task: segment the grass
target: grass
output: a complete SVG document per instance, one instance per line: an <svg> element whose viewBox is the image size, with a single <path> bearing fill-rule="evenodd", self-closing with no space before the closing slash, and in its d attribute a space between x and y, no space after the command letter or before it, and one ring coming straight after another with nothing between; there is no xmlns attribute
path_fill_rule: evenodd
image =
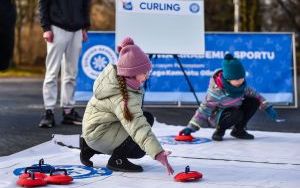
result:
<svg viewBox="0 0 300 188"><path fill-rule="evenodd" d="M0 78L23 78L21 77L28 78L40 78L44 76L44 69L40 67L36 68L37 67L26 67L22 68L18 67L16 68L9 68L9 69L4 71L0 71Z"/></svg>

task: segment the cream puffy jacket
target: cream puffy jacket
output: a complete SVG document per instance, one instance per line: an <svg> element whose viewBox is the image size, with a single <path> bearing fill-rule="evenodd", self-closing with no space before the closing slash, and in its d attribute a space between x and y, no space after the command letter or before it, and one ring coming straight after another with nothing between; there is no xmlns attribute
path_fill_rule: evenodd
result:
<svg viewBox="0 0 300 188"><path fill-rule="evenodd" d="M90 147L102 153L111 154L116 147L117 147L129 136L149 155L154 159L157 154L164 150L153 133L149 124L144 116L141 108L143 91L141 90L135 90L127 87L129 98L128 103L128 107L134 119L130 122L123 117L123 112L124 104L120 89L116 75L116 70L113 65L109 64L98 77L94 83L93 96L88 103L83 119L82 135Z"/></svg>

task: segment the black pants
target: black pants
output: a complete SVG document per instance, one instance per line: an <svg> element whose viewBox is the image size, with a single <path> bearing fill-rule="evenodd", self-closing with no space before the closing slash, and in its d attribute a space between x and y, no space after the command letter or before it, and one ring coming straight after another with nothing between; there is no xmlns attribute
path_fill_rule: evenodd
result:
<svg viewBox="0 0 300 188"><path fill-rule="evenodd" d="M14 40L15 36L14 35L15 31L16 15L16 7L14 3L13 4L11 0L2 0L0 4L0 40L1 38L0 47L0 71L2 70L6 70L12 62L14 46Z"/></svg>
<svg viewBox="0 0 300 188"><path fill-rule="evenodd" d="M231 127L232 126L238 130L242 130L246 128L247 123L255 113L257 110L260 104L259 100L255 98L250 97L246 97L243 101L242 105L238 108L229 108L224 110L221 115L219 122L219 128L223 130L225 130Z"/></svg>
<svg viewBox="0 0 300 188"><path fill-rule="evenodd" d="M139 146L139 145L134 142L130 136L128 136L126 140L119 146L114 150L111 157L118 159L121 158L130 158L135 159L142 158L145 154L145 153ZM143 112L143 115L146 117L147 121L151 126L152 127L154 122L154 118L152 114L148 112Z"/></svg>

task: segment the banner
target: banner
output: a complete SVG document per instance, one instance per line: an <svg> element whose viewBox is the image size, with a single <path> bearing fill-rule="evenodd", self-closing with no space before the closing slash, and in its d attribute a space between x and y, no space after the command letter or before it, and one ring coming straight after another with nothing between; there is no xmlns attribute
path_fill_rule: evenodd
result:
<svg viewBox="0 0 300 188"><path fill-rule="evenodd" d="M153 0L149 1L141 0L116 0L116 44L118 44L127 36L134 38L135 43L141 47L147 54L190 54L203 55L205 50L205 43L204 36L205 32L204 25L204 0Z"/></svg>
<svg viewBox="0 0 300 188"><path fill-rule="evenodd" d="M75 94L75 101L88 101L92 95L92 90L94 81L102 70L105 68L108 63L115 63L117 60L117 56L114 50L115 48L115 33L101 32L102 33L88 32L88 41L83 43L82 52L79 59L78 68L77 84Z"/></svg>
<svg viewBox="0 0 300 188"><path fill-rule="evenodd" d="M286 105L291 106L296 105L295 93L296 89L294 72L295 72L293 52L294 48L293 39L294 36L290 33L207 33L205 36L205 56L193 55L179 55L182 64L193 86L200 101L205 97L210 77L216 69L220 68L225 54L229 52L241 60L246 70L246 77L248 85L258 91L269 101L278 105ZM197 104L183 75L178 63L173 57L173 55L152 55L153 69L149 80L146 85L145 104ZM79 61L79 72L77 81L76 100L89 100L92 94L92 84L97 75L107 64L116 62L116 54L112 53L115 48L114 44L115 40L114 33L89 33L89 41L83 45L83 52Z"/></svg>

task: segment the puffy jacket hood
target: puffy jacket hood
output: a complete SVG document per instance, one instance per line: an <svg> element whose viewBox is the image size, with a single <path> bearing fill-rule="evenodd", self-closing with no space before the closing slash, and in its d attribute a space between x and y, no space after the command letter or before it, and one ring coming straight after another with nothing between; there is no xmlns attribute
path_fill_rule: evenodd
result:
<svg viewBox="0 0 300 188"><path fill-rule="evenodd" d="M103 99L111 97L115 95L119 95L120 93L120 88L116 75L117 75L117 71L115 67L115 65L109 64L108 64L95 81L93 90L96 98L100 100ZM127 90L139 93L142 93L142 90L135 90L129 87L127 87Z"/></svg>

